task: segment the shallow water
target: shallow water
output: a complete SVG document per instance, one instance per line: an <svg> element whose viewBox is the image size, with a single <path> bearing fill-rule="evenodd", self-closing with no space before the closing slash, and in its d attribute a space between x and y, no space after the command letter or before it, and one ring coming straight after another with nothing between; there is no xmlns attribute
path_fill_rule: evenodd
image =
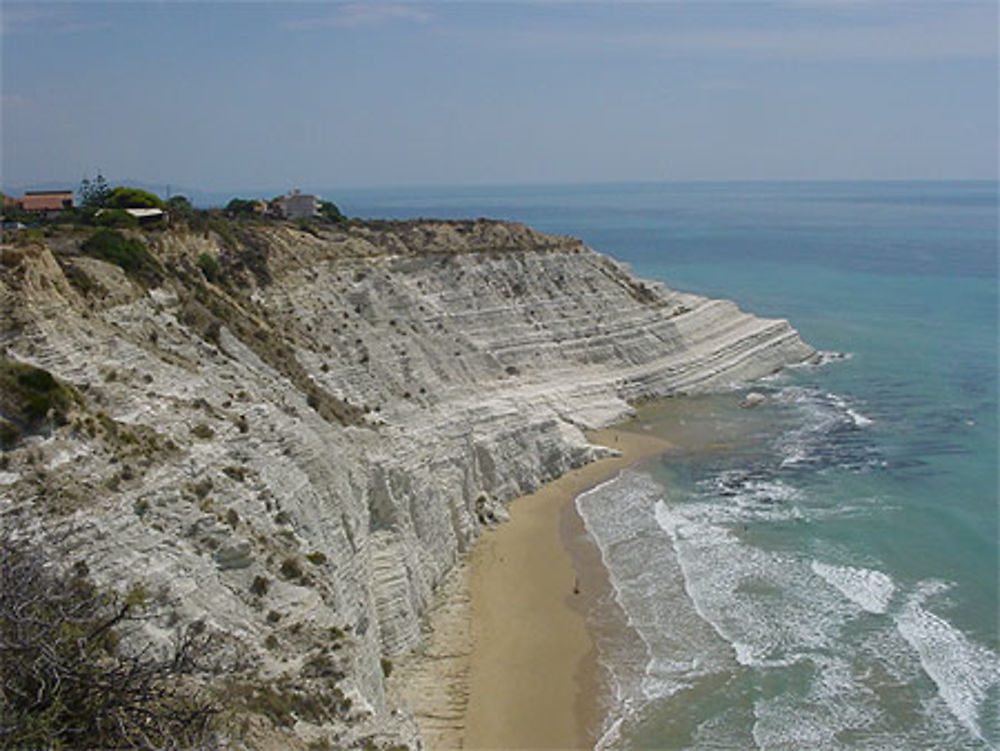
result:
<svg viewBox="0 0 1000 751"><path fill-rule="evenodd" d="M577 506L601 550L622 612L645 646L645 665L607 666L617 676L614 718L623 720L605 738L606 747L847 747L977 747L996 742L996 704L1000 673L994 642L959 627L963 582L897 567L924 544L897 472L873 436L875 423L846 398L797 384L797 375L755 386L769 401L753 410L741 409L742 394L671 400L646 413L642 424L678 443L676 451L644 464L578 499ZM603 653L613 656L613 645L605 643Z"/></svg>
<svg viewBox="0 0 1000 751"><path fill-rule="evenodd" d="M678 449L580 497L578 507L604 558L615 594L617 616L598 608L593 618L624 618L630 631L599 629L601 657L610 670L612 701L603 745L614 748L996 748L1000 743L1000 664L998 653L997 436L997 184L996 183L798 183L578 186L357 193L339 201L350 215L508 217L547 231L580 235L590 245L675 288L734 299L752 312L787 318L818 350L845 355L753 385L767 400L754 410L740 407L745 392L667 400L643 411L641 426L673 441Z"/></svg>

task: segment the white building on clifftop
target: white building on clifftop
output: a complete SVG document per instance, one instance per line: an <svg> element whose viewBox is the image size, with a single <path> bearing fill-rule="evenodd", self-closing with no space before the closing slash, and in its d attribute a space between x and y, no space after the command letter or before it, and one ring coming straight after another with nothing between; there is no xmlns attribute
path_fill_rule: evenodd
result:
<svg viewBox="0 0 1000 751"><path fill-rule="evenodd" d="M281 215L288 219L295 219L312 218L319 215L320 203L319 199L316 195L303 194L297 189L293 189L288 195L278 200L277 205Z"/></svg>

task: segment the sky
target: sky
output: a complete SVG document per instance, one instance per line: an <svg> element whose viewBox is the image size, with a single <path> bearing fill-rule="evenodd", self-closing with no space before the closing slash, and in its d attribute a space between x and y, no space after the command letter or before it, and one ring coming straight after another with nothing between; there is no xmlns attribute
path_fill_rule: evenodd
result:
<svg viewBox="0 0 1000 751"><path fill-rule="evenodd" d="M173 2L1 2L0 19L2 102L0 183L7 187L64 181L73 186L100 170L111 182L132 180L216 190L295 186L303 188L712 180L997 179L998 154L998 7L995 0L783 0L623 2Z"/></svg>

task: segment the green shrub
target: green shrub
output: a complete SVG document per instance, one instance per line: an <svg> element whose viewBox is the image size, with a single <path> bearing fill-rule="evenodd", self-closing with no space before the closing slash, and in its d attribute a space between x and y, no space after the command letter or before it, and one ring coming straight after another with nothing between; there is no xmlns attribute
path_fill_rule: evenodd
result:
<svg viewBox="0 0 1000 751"><path fill-rule="evenodd" d="M214 430L209 426L203 423L200 423L191 428L191 433L196 437L203 440L208 440L214 437Z"/></svg>
<svg viewBox="0 0 1000 751"><path fill-rule="evenodd" d="M198 499L203 499L210 493L213 488L213 481L209 478L204 478L192 486L192 490Z"/></svg>
<svg viewBox="0 0 1000 751"><path fill-rule="evenodd" d="M380 661L383 674L385 678L390 677L393 668L393 664L390 658L383 657Z"/></svg>
<svg viewBox="0 0 1000 751"><path fill-rule="evenodd" d="M177 195L168 199L166 203L166 209L171 218L186 220L190 220L194 214L194 210L190 202L185 196Z"/></svg>
<svg viewBox="0 0 1000 751"><path fill-rule="evenodd" d="M48 371L5 358L0 358L0 442L6 447L12 446L19 438L21 432L40 429L50 417L58 425L65 424L68 413L77 397L70 389L56 380Z"/></svg>
<svg viewBox="0 0 1000 751"><path fill-rule="evenodd" d="M295 557L289 557L284 560L280 568L280 574L287 579L292 579L301 578L304 573L300 563Z"/></svg>
<svg viewBox="0 0 1000 751"><path fill-rule="evenodd" d="M127 274L149 284L157 284L164 278L159 264L139 240L127 237L121 233L112 229L105 228L99 230L81 245L81 251L86 255L113 263L123 269Z"/></svg>
<svg viewBox="0 0 1000 751"><path fill-rule="evenodd" d="M138 227L138 219L122 209L105 209L92 215L92 223L97 226L126 229Z"/></svg>
<svg viewBox="0 0 1000 751"><path fill-rule="evenodd" d="M0 448L5 449L9 449L14 447L20 439L21 435L20 429L12 423L4 419L0 419Z"/></svg>
<svg viewBox="0 0 1000 751"><path fill-rule="evenodd" d="M266 577L259 575L255 576L251 585L250 590L253 594L260 597L268 593L269 587L269 581Z"/></svg>
<svg viewBox="0 0 1000 751"><path fill-rule="evenodd" d="M223 468L222 472L235 481L242 482L245 480L246 474L246 470L242 466L236 465L230 465Z"/></svg>
<svg viewBox="0 0 1000 751"><path fill-rule="evenodd" d="M319 208L319 215L328 222L339 224L345 222L346 218L340 211L336 204L328 201L321 201Z"/></svg>
<svg viewBox="0 0 1000 751"><path fill-rule="evenodd" d="M221 270L219 263L215 257L208 253L202 253L197 260L197 265L207 280L211 282L215 282L220 278Z"/></svg>
<svg viewBox="0 0 1000 751"><path fill-rule="evenodd" d="M300 219L296 224L296 228L313 236L318 238L322 237L316 227L307 219Z"/></svg>
<svg viewBox="0 0 1000 751"><path fill-rule="evenodd" d="M259 201L255 199L249 199L233 198L227 204L225 208L226 213L232 216L236 216L240 215L247 216L255 216L259 213L258 210Z"/></svg>

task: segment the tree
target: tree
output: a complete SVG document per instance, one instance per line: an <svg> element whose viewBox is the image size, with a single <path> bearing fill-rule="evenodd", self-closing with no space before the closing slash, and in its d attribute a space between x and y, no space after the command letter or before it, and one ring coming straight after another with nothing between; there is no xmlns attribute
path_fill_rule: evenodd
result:
<svg viewBox="0 0 1000 751"><path fill-rule="evenodd" d="M133 588L125 597L99 589L90 580L84 562L62 573L47 561L39 548L4 532L0 538L0 748L118 749L127 748L203 748L212 743L212 724L218 708L190 680L208 655L210 641L198 623L179 633L170 655L157 657L146 650L125 649L123 640L143 615L146 598L141 589Z"/></svg>
<svg viewBox="0 0 1000 751"><path fill-rule="evenodd" d="M261 212L260 206L261 202L257 200L250 199L232 198L225 207L225 211L231 216L236 216L240 215L247 216L253 216Z"/></svg>
<svg viewBox="0 0 1000 751"><path fill-rule="evenodd" d="M102 174L99 171L93 182L85 176L81 182L78 192L81 200L81 206L85 208L103 208L111 190Z"/></svg>
<svg viewBox="0 0 1000 751"><path fill-rule="evenodd" d="M164 209L164 203L159 197L147 191L136 188L117 186L108 193L103 206L110 208L153 208Z"/></svg>
<svg viewBox="0 0 1000 751"><path fill-rule="evenodd" d="M342 214L335 203L327 201L320 202L319 211L320 216L332 223L340 223L346 221L346 217Z"/></svg>
<svg viewBox="0 0 1000 751"><path fill-rule="evenodd" d="M171 214L182 218L186 218L193 214L194 209L188 198L182 195L176 195L169 198L166 202L166 209Z"/></svg>

